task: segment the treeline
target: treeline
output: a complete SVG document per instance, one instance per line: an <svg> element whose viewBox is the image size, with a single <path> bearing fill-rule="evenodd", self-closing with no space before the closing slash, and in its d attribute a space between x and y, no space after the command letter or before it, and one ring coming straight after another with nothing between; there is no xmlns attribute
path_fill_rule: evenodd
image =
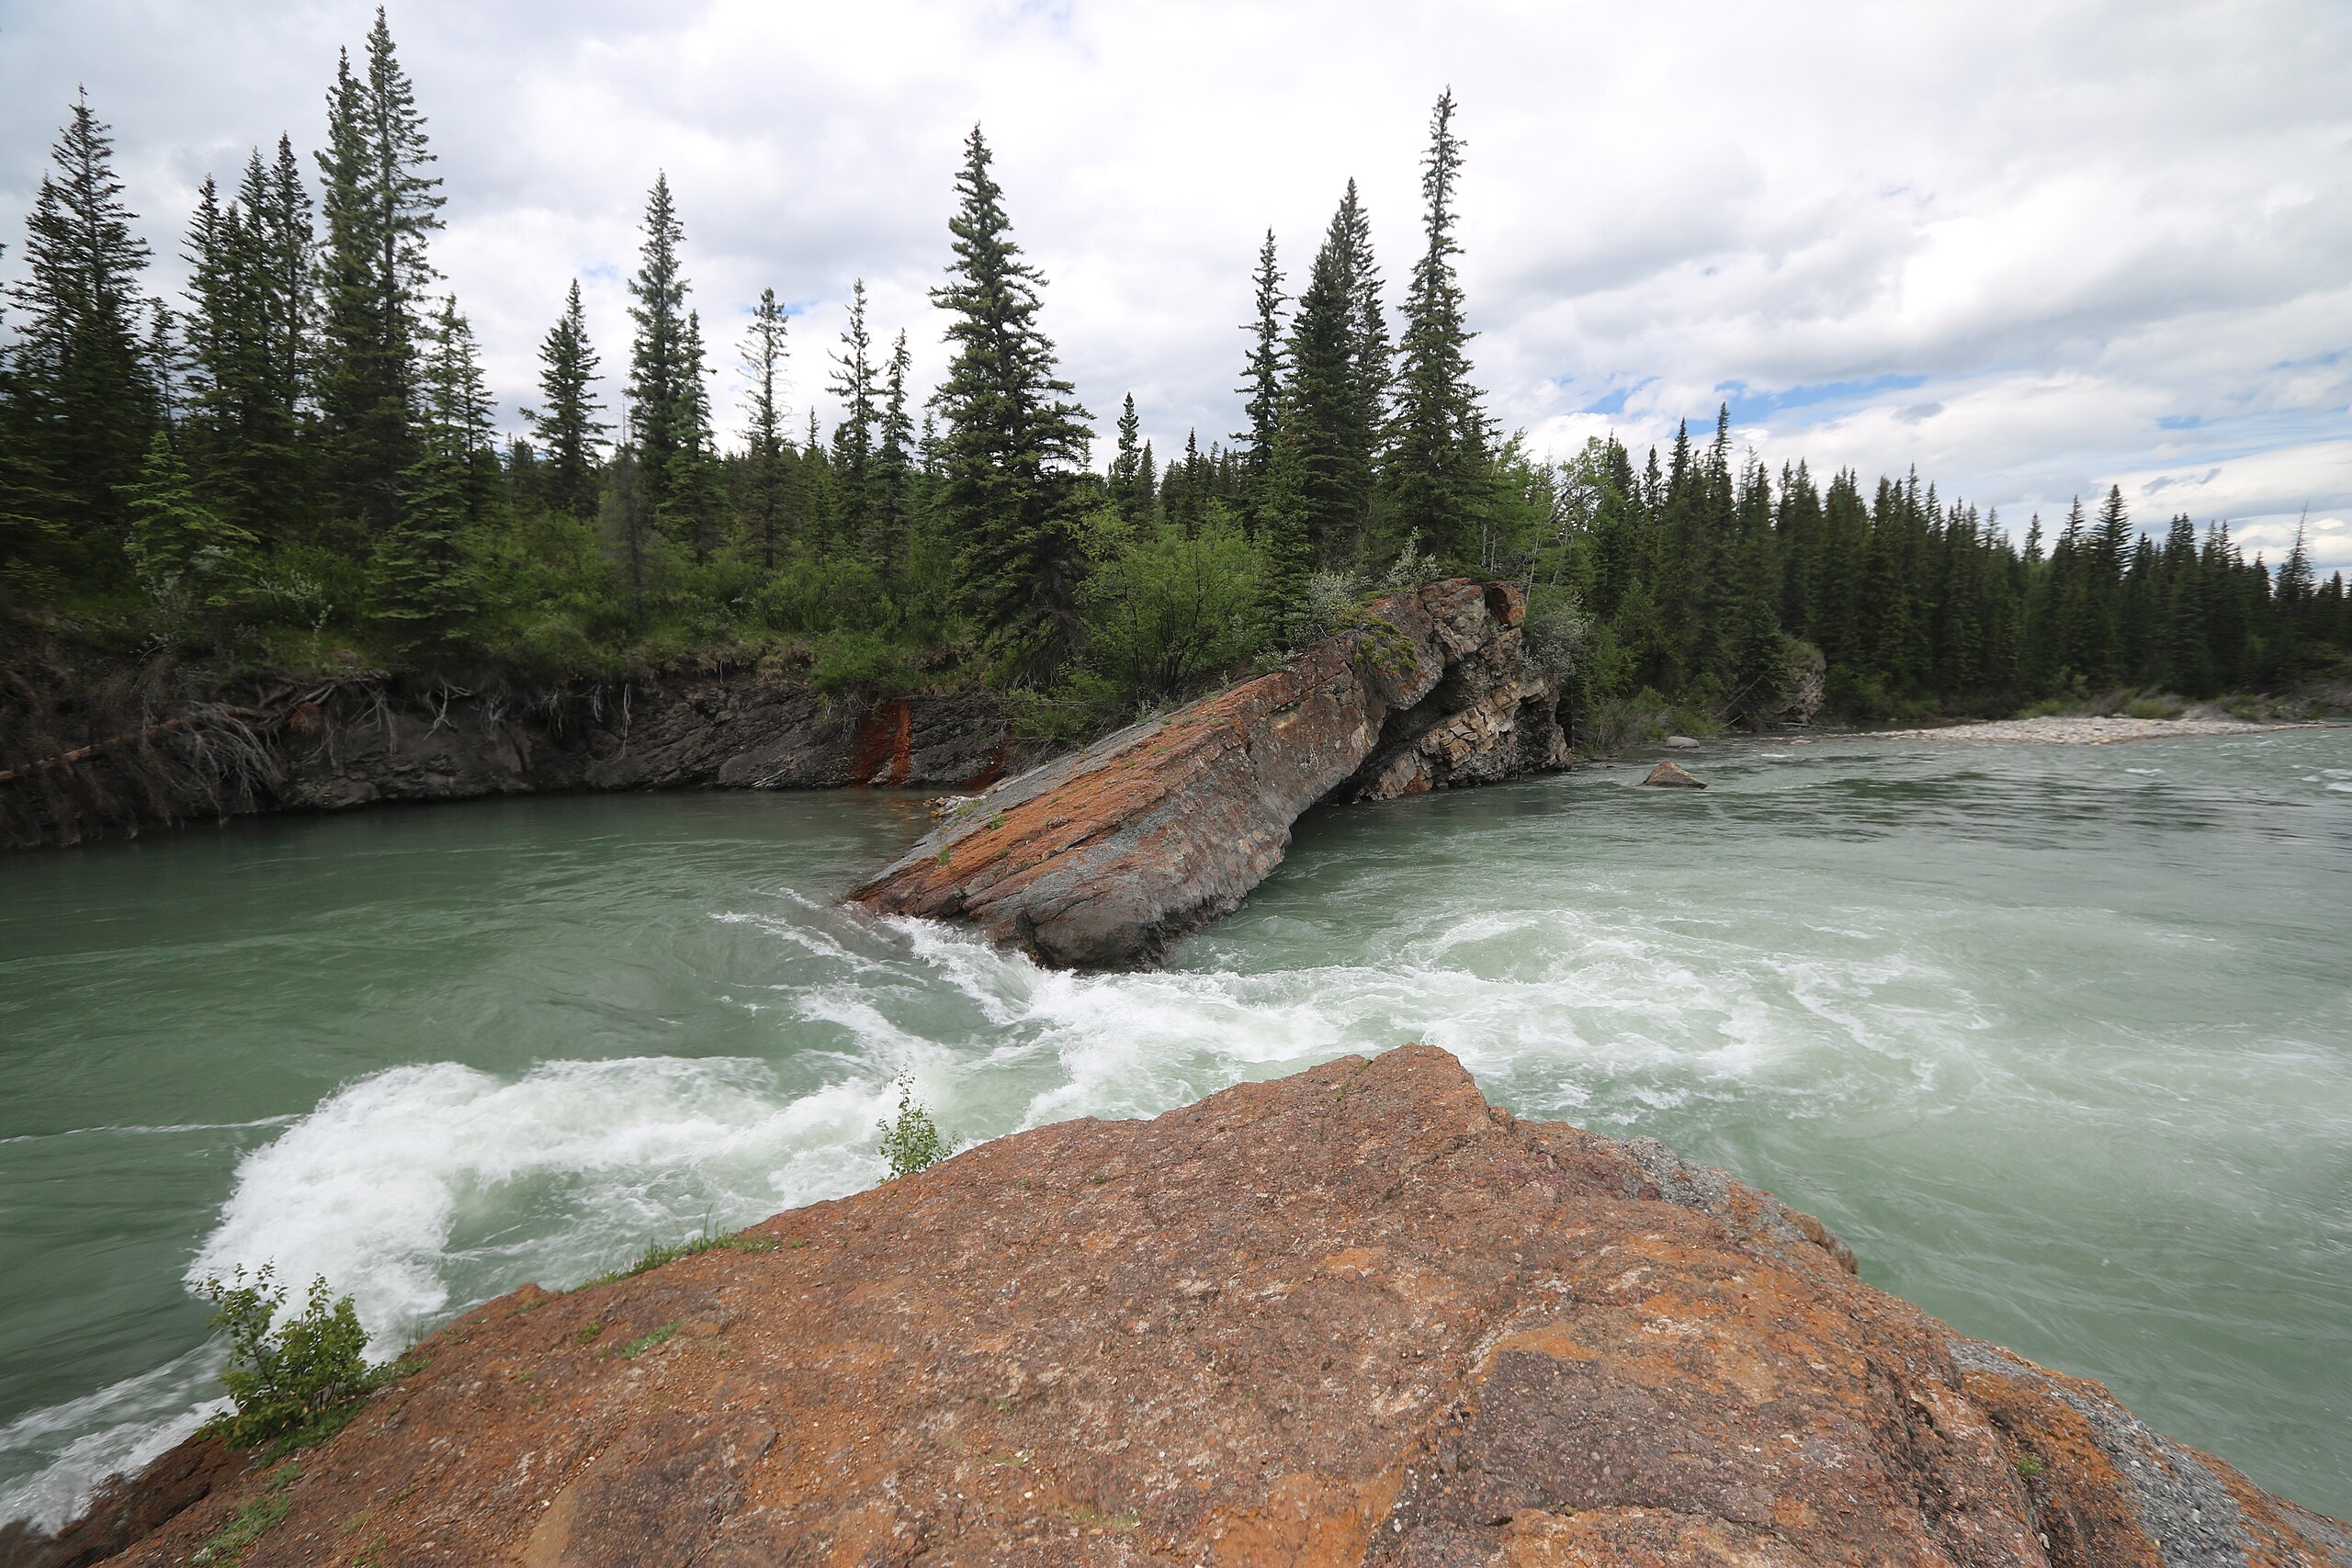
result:
<svg viewBox="0 0 2352 1568"><path fill-rule="evenodd" d="M1557 544L1537 551L1539 576L1566 587L1589 614L1588 673L1600 691L1650 690L1711 707L1726 718L1769 722L1808 666L1820 669L1830 710L1858 719L1921 712L1997 713L2033 702L2155 688L2192 699L2279 687L2334 663L2352 642L2342 573L2318 583L2301 533L2278 570L2244 554L2222 522L2199 530L2188 515L2173 517L2160 543L2133 525L2119 487L2088 516L2077 501L2050 539L2036 514L2020 547L1992 515L1962 502L1946 502L1914 473L1865 487L1851 469L1821 485L1802 460L1773 473L1752 455L1734 453L1726 410L1704 447L1680 431L1663 462L1654 447L1638 474L1622 444L1598 440L1560 473Z"/></svg>
<svg viewBox="0 0 2352 1568"><path fill-rule="evenodd" d="M689 278L685 223L659 175L646 204L626 361L608 378L573 283L551 295L526 434L500 437L469 325L431 261L444 198L416 96L379 10L359 60L337 62L322 147L306 162L288 137L195 194L181 296L153 299L105 124L77 99L36 199L0 353L0 594L20 609L228 668L364 661L553 679L716 654L799 662L827 689L985 683L1018 692L1040 723L1078 727L1192 692L1325 634L1372 592L1463 570L1529 582L1536 653L1600 699L1645 694L1762 721L1817 673L1845 713L2000 706L2120 686L2165 686L2192 696L2289 682L2352 642L2341 577L2316 584L2301 544L2277 572L2180 518L2161 545L2139 536L2114 491L2095 519L2075 511L2045 550L2038 520L2020 550L1996 522L1918 482L1766 471L1718 423L1712 443L1634 457L1612 439L1554 464L1501 434L1472 381L1454 224L1464 149L1449 92L1431 116L1418 253L1393 313L1352 180L1303 275L1287 276L1272 231L1260 245L1238 389L1244 429L1155 454L1130 397L1099 472L1090 426L1040 321L1045 279L1019 249L980 130L965 141L942 286L951 364L936 389L912 387L907 335L872 323L860 281L824 375L842 418L794 420L783 400L792 326L774 290L719 312L734 343L714 349ZM741 428L715 428L715 361L730 356L746 393Z"/></svg>

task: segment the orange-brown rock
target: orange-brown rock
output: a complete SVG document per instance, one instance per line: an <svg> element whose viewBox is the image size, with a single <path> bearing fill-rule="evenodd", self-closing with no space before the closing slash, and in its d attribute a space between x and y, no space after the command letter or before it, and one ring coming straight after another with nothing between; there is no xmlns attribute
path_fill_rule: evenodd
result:
<svg viewBox="0 0 2352 1568"><path fill-rule="evenodd" d="M1642 782L1645 786L1699 789L1704 789L1707 785L1672 761L1660 761Z"/></svg>
<svg viewBox="0 0 2352 1568"><path fill-rule="evenodd" d="M878 912L963 919L1053 965L1112 968L1156 960L1168 940L1230 911L1283 859L1295 818L1317 801L1378 799L1501 779L1568 761L1558 693L1521 658L1524 600L1515 584L1453 581L1391 594L1366 606L1351 626L1279 669L1001 784L963 806L898 863L851 896Z"/></svg>
<svg viewBox="0 0 2352 1568"><path fill-rule="evenodd" d="M781 1214L722 1248L563 1296L528 1288L469 1313L422 1346L425 1364L295 1468L257 1472L190 1508L121 1560L146 1568L185 1562L244 1507L283 1504L283 1517L243 1551L245 1568L331 1563L749 1568L751 1564L1323 1565L2081 1565L2086 1568L2352 1564L2352 1531L2259 1492L2227 1466L2146 1430L2103 1391L1975 1342L1856 1278L1850 1255L1818 1224L1646 1138L1623 1143L1492 1109L1452 1056L1413 1046L1228 1090L1151 1122L1069 1122L997 1140L877 1190Z"/></svg>

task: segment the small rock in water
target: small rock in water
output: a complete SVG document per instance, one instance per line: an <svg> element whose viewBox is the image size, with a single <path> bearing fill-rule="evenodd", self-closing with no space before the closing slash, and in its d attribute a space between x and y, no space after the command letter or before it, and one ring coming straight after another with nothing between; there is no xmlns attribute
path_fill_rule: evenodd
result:
<svg viewBox="0 0 2352 1568"><path fill-rule="evenodd" d="M1660 761L1642 783L1647 786L1704 789L1706 785L1675 762L1668 761Z"/></svg>
<svg viewBox="0 0 2352 1568"><path fill-rule="evenodd" d="M1699 749L1701 744L1697 739L1685 736L1676 735L1668 737L1664 743L1667 748L1681 750L1692 750Z"/></svg>

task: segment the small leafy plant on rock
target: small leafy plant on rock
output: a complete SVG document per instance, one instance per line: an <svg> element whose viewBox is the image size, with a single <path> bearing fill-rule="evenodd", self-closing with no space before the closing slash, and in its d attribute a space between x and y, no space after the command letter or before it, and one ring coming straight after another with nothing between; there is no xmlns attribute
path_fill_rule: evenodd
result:
<svg viewBox="0 0 2352 1568"><path fill-rule="evenodd" d="M198 1290L215 1305L211 1322L230 1337L230 1362L221 1374L234 1408L213 1418L205 1430L241 1450L272 1442L289 1449L323 1439L345 1425L368 1393L410 1369L401 1361L373 1369L365 1360L366 1336L350 1297L334 1298L323 1276L312 1280L302 1310L278 1322L288 1294L266 1264L249 1280L242 1268L227 1280L208 1279Z"/></svg>
<svg viewBox="0 0 2352 1568"><path fill-rule="evenodd" d="M902 1073L895 1081L900 1096L896 1116L877 1123L881 1134L880 1150L888 1165L891 1179L925 1170L955 1151L955 1138L941 1132L927 1111L915 1100L911 1075Z"/></svg>

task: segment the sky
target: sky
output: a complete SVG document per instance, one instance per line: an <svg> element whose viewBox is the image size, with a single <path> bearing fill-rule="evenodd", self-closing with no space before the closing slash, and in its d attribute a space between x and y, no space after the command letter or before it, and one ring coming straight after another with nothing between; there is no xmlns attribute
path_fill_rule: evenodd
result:
<svg viewBox="0 0 2352 1568"><path fill-rule="evenodd" d="M2138 524L2220 519L2276 563L2306 511L2314 562L2352 571L2352 6L2335 0L2225 4L1497 4L786 3L393 1L389 17L447 185L434 260L475 327L509 427L536 389L537 345L577 276L613 398L628 355L627 293L648 187L665 170L675 192L727 433L740 427L737 350L751 304L769 286L791 309L795 419L837 412L825 390L853 278L864 277L877 340L905 329L923 386L944 367L938 283L962 135L983 125L1019 241L1048 277L1043 321L1103 440L1128 392L1160 454L1237 430L1251 264L1269 227L1295 283L1349 177L1362 186L1394 307L1419 247L1419 165L1433 101L1450 85L1467 148L1460 223L1477 378L1497 418L1553 456L1612 430L1637 451L1729 404L1736 441L1770 463L1921 475L2021 529L2120 484ZM338 48L361 49L373 6L228 0L0 0L0 276L13 276L31 197L76 85L108 123L161 292L180 287L179 240L203 175L232 179L254 144L318 147Z"/></svg>

